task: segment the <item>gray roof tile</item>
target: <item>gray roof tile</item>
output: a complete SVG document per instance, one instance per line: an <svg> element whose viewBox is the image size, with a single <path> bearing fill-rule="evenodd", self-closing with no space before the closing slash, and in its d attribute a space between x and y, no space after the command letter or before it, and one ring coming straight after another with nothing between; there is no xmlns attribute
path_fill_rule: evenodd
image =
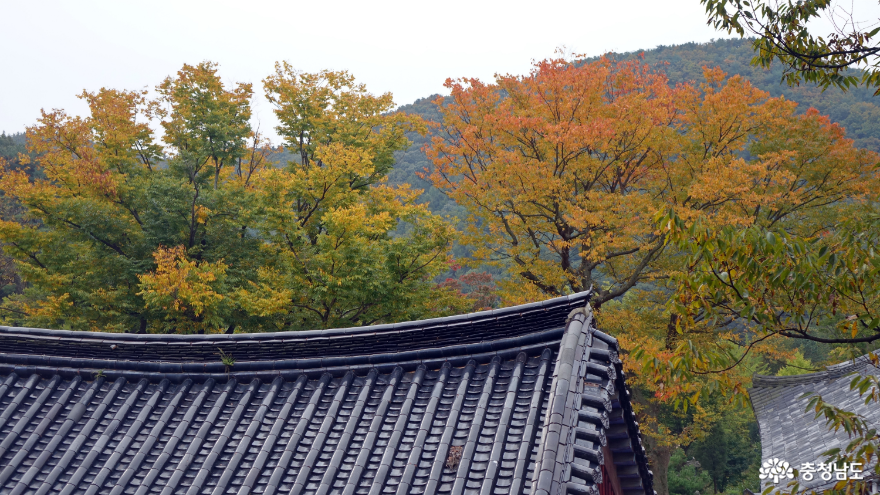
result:
<svg viewBox="0 0 880 495"><path fill-rule="evenodd" d="M617 341L593 329L586 293L513 308L433 320L363 328L292 333L207 336L118 335L0 327L0 467L0 493L40 493L133 495L286 493L359 495L418 494L596 493L603 445L612 445L615 464L632 463L636 490L651 495L651 479L627 396L619 365ZM237 360L228 372L217 356L218 347Z"/></svg>
<svg viewBox="0 0 880 495"><path fill-rule="evenodd" d="M844 431L834 432L829 430L822 418L816 418L812 411L805 411L808 400L801 397L807 393L815 393L831 404L860 414L871 424L880 428L880 408L874 404L864 405L864 399L858 393L850 391L851 374L872 374L880 377L880 370L873 366L868 358L864 357L831 366L820 372L783 377L755 375L752 388L749 392L759 426L762 443L762 456L764 460L778 458L788 461L796 470L804 463L825 462L823 452L836 447L845 447L851 440ZM801 480L801 485L808 488L820 488L826 486L817 476L811 481Z"/></svg>

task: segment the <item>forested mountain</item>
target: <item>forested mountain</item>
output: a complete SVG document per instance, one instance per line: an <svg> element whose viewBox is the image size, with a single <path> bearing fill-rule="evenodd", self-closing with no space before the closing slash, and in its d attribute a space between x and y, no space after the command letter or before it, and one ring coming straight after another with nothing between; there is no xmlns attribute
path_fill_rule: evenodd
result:
<svg viewBox="0 0 880 495"><path fill-rule="evenodd" d="M463 210L425 180L420 178L416 174L430 168L430 164L422 148L430 141L430 136L422 136L411 131L407 136L413 143L408 149L396 152L394 168L389 174L389 183L396 184L406 183L425 191L421 198L423 202L428 202L432 211L439 214L458 216ZM400 106L399 111L418 115L428 121L436 123L442 121L442 116L433 102L439 95L432 96L420 99L411 104Z"/></svg>
<svg viewBox="0 0 880 495"><path fill-rule="evenodd" d="M769 70L750 65L754 53L750 40L730 39L701 44L691 43L675 46L662 46L647 51L611 55L622 61L644 55L644 62L656 70L666 74L671 84L690 82L698 83L703 80L702 66L719 67L731 76L737 74L749 79L754 85L775 97L782 96L799 104L798 112L802 113L811 107L843 126L857 147L880 151L880 99L874 98L871 91L861 88L854 88L845 93L835 88L824 91L813 85L790 87L781 82L782 67L778 65ZM463 210L415 174L431 166L421 148L431 139L410 133L413 144L408 150L397 152L395 166L389 177L391 183L408 183L425 191L421 201L428 202L432 212L457 216ZM434 95L400 107L400 111L419 115L432 122L439 122L442 118L433 102L438 97Z"/></svg>
<svg viewBox="0 0 880 495"><path fill-rule="evenodd" d="M7 134L4 132L0 134L0 156L8 161L17 163L18 153L26 153L26 145L25 147L26 138L24 133Z"/></svg>

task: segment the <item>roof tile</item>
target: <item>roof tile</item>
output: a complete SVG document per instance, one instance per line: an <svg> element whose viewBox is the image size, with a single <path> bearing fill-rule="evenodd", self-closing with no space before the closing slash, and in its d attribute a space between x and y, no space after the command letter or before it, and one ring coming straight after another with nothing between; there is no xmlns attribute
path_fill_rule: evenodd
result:
<svg viewBox="0 0 880 495"><path fill-rule="evenodd" d="M0 466L0 493L168 494L286 493L363 495L393 493L541 493L541 488L595 494L601 448L612 435L616 451L642 452L633 418L625 397L612 398L616 385L623 387L615 339L593 338L592 315L583 309L589 294L579 294L534 304L455 317L355 329L212 336L172 336L100 334L0 327ZM635 463L642 488L651 484L643 456ZM627 428L617 431L606 418L616 412ZM228 367L219 361L218 347L237 361Z"/></svg>

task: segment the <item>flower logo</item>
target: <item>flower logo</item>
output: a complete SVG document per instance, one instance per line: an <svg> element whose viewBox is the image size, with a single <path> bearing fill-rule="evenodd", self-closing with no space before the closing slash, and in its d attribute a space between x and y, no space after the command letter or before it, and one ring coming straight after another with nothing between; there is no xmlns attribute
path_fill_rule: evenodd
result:
<svg viewBox="0 0 880 495"><path fill-rule="evenodd" d="M761 480L772 479L774 484L778 484L781 479L789 478L790 479L794 478L793 470L788 462L777 458L773 458L763 463L759 471L759 477Z"/></svg>

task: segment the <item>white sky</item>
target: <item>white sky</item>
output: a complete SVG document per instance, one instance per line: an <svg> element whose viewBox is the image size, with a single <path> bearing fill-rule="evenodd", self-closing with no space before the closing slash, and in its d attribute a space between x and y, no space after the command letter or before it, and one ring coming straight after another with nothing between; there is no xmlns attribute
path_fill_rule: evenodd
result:
<svg viewBox="0 0 880 495"><path fill-rule="evenodd" d="M226 82L252 82L255 86L254 117L264 131L275 125L270 105L262 99L261 80L272 72L274 61L287 60L298 69L314 72L321 69L348 70L373 93L392 92L398 105L442 91L446 77L477 77L489 81L495 73L523 74L529 70L531 60L553 56L556 46L592 56L611 51L620 52L725 37L707 26L700 0L503 0L446 0L435 2L406 2L397 0L313 1L149 0L3 1L0 37L2 74L0 78L0 130L18 132L35 123L41 108L63 108L76 115L87 109L75 96L85 89L96 90L103 86L124 89L151 88L186 63L195 64L206 59L218 62Z"/></svg>

